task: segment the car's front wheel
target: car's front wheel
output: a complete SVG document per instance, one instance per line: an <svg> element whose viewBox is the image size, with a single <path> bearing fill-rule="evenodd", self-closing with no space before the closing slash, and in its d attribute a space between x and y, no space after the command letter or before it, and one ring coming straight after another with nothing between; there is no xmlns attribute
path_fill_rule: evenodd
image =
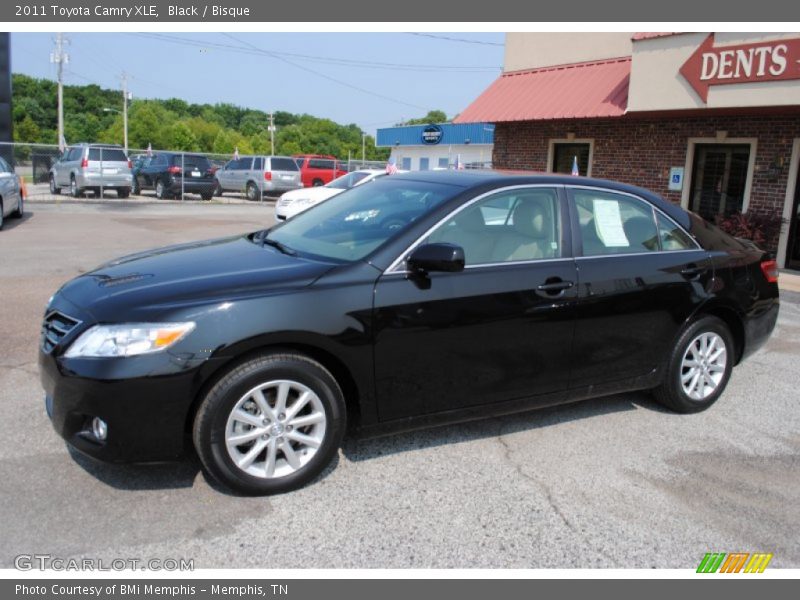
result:
<svg viewBox="0 0 800 600"><path fill-rule="evenodd" d="M225 485L241 493L259 495L287 492L301 487L316 477L332 461L338 450L346 427L346 413L342 391L333 376L321 364L299 353L264 353L229 370L205 395L194 419L193 438L196 450L207 473Z"/></svg>
<svg viewBox="0 0 800 600"><path fill-rule="evenodd" d="M654 390L655 397L660 403L677 412L684 413L692 413L704 410L712 405L722 394L730 378L735 357L735 348L732 335L726 323L717 317L707 315L696 320L687 327L679 339L670 356L664 380L660 386Z"/></svg>

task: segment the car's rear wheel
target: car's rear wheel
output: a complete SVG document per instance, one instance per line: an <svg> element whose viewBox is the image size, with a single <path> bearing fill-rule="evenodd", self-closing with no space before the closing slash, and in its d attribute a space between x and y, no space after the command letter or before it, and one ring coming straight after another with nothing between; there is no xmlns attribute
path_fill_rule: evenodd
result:
<svg viewBox="0 0 800 600"><path fill-rule="evenodd" d="M312 182L312 186L315 187L323 186L324 185L324 181L320 179L314 179Z"/></svg>
<svg viewBox="0 0 800 600"><path fill-rule="evenodd" d="M2 230L4 225L4 209L2 201L0 199L0 230Z"/></svg>
<svg viewBox="0 0 800 600"><path fill-rule="evenodd" d="M131 190L130 188L117 188L117 190L116 190L118 198L123 198L121 199L127 198L130 196Z"/></svg>
<svg viewBox="0 0 800 600"><path fill-rule="evenodd" d="M158 199L166 199L170 196L166 190L166 187L163 180L159 179L156 183L155 188L155 194Z"/></svg>
<svg viewBox="0 0 800 600"><path fill-rule="evenodd" d="M246 189L246 196L248 200L253 201L259 200L259 196L260 192L256 184L252 182L248 182Z"/></svg>
<svg viewBox="0 0 800 600"><path fill-rule="evenodd" d="M685 330L679 339L670 356L664 380L660 386L654 390L654 396L660 403L677 412L684 413L693 413L707 409L721 396L730 378L735 357L735 347L730 330L725 322L716 317L708 315L695 320Z"/></svg>
<svg viewBox="0 0 800 600"><path fill-rule="evenodd" d="M70 192L71 196L76 198L84 196L84 190L78 187L74 174L70 179Z"/></svg>
<svg viewBox="0 0 800 600"><path fill-rule="evenodd" d="M337 453L344 433L346 420L344 399L340 388L333 376L320 364L306 356L294 353L270 353L255 357L231 369L207 392L194 419L193 434L194 445L207 473L228 487L245 494L262 495L292 491L310 482L328 465Z"/></svg>
<svg viewBox="0 0 800 600"><path fill-rule="evenodd" d="M224 191L220 184L218 180L215 183L214 191L213 194L219 197L223 196Z"/></svg>
<svg viewBox="0 0 800 600"><path fill-rule="evenodd" d="M18 219L23 217L24 213L24 198L20 192L19 201L16 210L10 215L14 218Z"/></svg>

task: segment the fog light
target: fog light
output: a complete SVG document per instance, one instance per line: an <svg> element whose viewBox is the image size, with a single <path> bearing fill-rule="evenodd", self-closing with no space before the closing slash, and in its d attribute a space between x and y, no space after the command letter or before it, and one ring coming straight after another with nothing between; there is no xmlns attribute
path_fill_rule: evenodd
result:
<svg viewBox="0 0 800 600"><path fill-rule="evenodd" d="M96 416L92 421L92 433L98 441L105 441L107 437L108 429L106 422Z"/></svg>

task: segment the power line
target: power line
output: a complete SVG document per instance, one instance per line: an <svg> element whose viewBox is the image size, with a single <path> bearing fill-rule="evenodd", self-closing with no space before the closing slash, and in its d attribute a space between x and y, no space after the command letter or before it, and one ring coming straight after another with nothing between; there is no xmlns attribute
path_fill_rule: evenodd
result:
<svg viewBox="0 0 800 600"><path fill-rule="evenodd" d="M290 65L318 76L338 84L375 97L421 110L428 110L424 107L365 89L335 78L310 68L293 62L281 56L277 56L268 51L263 50L248 42L239 39L225 32L224 35L241 44L245 44L278 60L280 60Z"/></svg>
<svg viewBox="0 0 800 600"><path fill-rule="evenodd" d="M360 68L395 70L426 71L449 71L466 73L477 72L488 72L500 70L500 66L476 65L438 65L395 63L331 57L285 52L258 48L242 40L237 40L243 44L247 44L250 48L219 43L158 33L132 33L128 35L165 41L197 47L205 49L212 48L246 54L269 55L275 57L286 57L297 60Z"/></svg>
<svg viewBox="0 0 800 600"><path fill-rule="evenodd" d="M424 37L446 41L492 46L503 47L503 43L481 41L455 37L417 32L406 32L410 35Z"/></svg>

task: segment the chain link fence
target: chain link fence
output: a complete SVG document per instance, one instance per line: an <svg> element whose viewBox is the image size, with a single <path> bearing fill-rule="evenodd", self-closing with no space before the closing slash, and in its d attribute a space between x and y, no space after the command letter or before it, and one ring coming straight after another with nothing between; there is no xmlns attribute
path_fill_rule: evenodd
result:
<svg viewBox="0 0 800 600"><path fill-rule="evenodd" d="M122 199L141 200L168 199L191 200L209 200L213 198L227 202L272 200L284 192L302 187L300 171L293 171L294 160L289 157L246 156L237 154L190 152L149 149L129 149L127 155L121 147L110 144L78 144L67 147L63 152L55 144L12 143L0 142L0 155L12 166L24 185L26 198L31 200L56 201L71 197L107 200ZM386 161L366 161L352 158L346 161L337 161L337 172L364 169L386 169ZM473 162L460 165L465 169L492 169L492 162ZM454 163L447 168L457 168Z"/></svg>

